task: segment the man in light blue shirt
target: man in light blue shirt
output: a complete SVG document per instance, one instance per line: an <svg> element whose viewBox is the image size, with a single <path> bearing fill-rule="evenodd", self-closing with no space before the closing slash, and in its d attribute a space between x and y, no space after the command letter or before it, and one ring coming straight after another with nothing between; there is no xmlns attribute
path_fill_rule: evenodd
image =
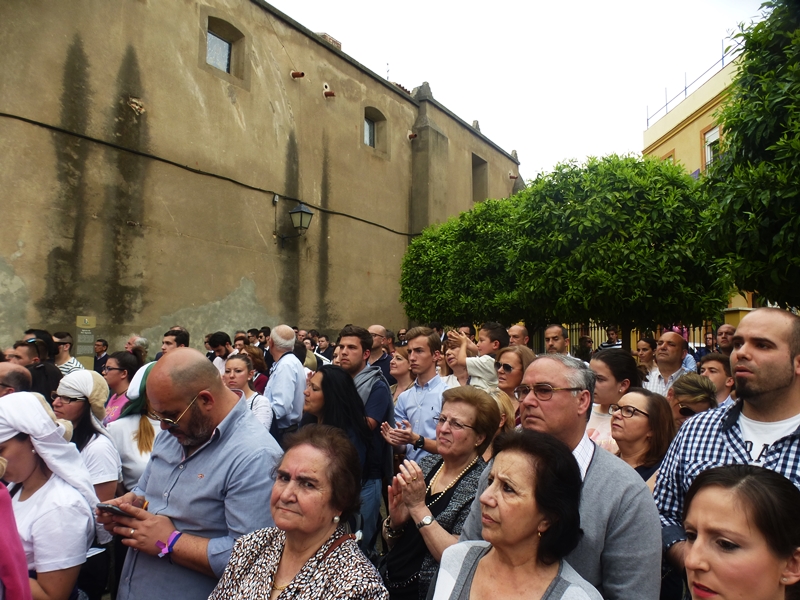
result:
<svg viewBox="0 0 800 600"><path fill-rule="evenodd" d="M271 331L270 338L269 353L275 361L270 370L269 380L263 394L271 403L274 415L272 427L270 432L281 445L283 436L294 431L298 428L302 415L304 403L304 392L306 385L306 377L305 370L301 362L293 353L295 341L295 335L293 329L287 325L278 325Z"/></svg>
<svg viewBox="0 0 800 600"><path fill-rule="evenodd" d="M441 340L435 330L424 327L415 327L408 331L407 336L408 342L406 347L411 371L416 377L414 384L399 396L395 408L396 429L384 421L381 427L382 434L387 441L395 447L396 453L405 451L407 459L416 461L430 453L437 453L436 434L436 421L441 411L443 393L447 388L443 381L436 372L436 366L441 357Z"/></svg>
<svg viewBox="0 0 800 600"><path fill-rule="evenodd" d="M160 420L162 430L156 438L150 460L139 482L133 491L109 502L134 516L122 517L100 513L98 520L123 539L128 548L118 592L120 600L205 599L212 592L227 565L235 540L242 535L274 524L269 509L273 472L283 455L278 445L249 410L240 393L225 387L216 368L200 353L193 349L179 348L164 355L147 376L146 390L154 418Z"/></svg>

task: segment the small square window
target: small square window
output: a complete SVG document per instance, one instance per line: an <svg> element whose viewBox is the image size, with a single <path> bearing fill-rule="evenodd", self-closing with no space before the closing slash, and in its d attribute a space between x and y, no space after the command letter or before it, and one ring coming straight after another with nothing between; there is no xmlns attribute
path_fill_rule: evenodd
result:
<svg viewBox="0 0 800 600"><path fill-rule="evenodd" d="M364 144L374 148L375 146L375 122L365 117L364 122Z"/></svg>
<svg viewBox="0 0 800 600"><path fill-rule="evenodd" d="M207 33L207 45L206 62L211 66L230 74L231 58L231 53L232 45L228 42L209 31Z"/></svg>

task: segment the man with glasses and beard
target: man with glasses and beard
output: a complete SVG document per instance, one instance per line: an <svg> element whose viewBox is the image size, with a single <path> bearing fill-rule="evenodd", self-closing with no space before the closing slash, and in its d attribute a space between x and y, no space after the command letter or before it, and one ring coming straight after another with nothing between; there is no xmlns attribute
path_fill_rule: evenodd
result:
<svg viewBox="0 0 800 600"><path fill-rule="evenodd" d="M125 538L123 542L128 548L117 597L121 600L139 599L207 598L226 568L235 540L242 535L274 524L266 503L273 484L272 474L283 452L242 400L242 392L226 388L216 368L200 353L192 349L178 348L164 355L147 376L146 391L152 411L150 417L160 421L162 432L156 438L150 460L137 486L131 492L108 502L133 516L123 517L100 512L97 518L107 529Z"/></svg>
<svg viewBox="0 0 800 600"><path fill-rule="evenodd" d="M596 588L606 600L655 600L659 597L661 556L658 515L648 488L636 471L610 453L596 446L586 435L587 414L592 405L596 376L583 361L563 354L552 353L538 356L526 369L521 385L514 391L520 402L520 415L523 428L549 434L566 444L576 459L583 481L580 508L580 523L584 534L577 546L565 559L579 574ZM481 540L481 497L487 486L491 463L482 474L474 501L461 534L461 540Z"/></svg>

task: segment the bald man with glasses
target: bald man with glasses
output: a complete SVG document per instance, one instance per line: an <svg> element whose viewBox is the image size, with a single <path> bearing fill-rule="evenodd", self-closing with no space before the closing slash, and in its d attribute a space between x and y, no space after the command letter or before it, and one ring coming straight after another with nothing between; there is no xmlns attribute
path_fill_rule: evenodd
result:
<svg viewBox="0 0 800 600"><path fill-rule="evenodd" d="M206 598L215 587L228 562L234 542L239 536L274 524L267 506L273 483L273 474L283 452L242 400L242 392L225 388L217 369L199 351L179 347L164 355L148 374L146 389L151 408L150 417L160 422L162 431L156 438L150 460L137 486L129 493L109 502L134 516L122 517L102 513L97 519L109 530L125 538L123 543L129 547L117 596L120 600L147 598L156 600ZM139 509L147 501L147 510Z"/></svg>

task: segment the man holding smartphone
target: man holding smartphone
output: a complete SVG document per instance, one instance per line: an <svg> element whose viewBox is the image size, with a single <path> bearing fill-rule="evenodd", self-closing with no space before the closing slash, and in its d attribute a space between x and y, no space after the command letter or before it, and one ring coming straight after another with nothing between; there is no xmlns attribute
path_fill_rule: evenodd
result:
<svg viewBox="0 0 800 600"><path fill-rule="evenodd" d="M178 348L164 355L148 375L146 390L152 410L151 417L160 421L162 430L156 439L150 461L137 485L131 492L108 502L133 516L125 517L98 510L98 520L109 530L124 537L123 543L128 547L117 596L119 600L146 598L154 600L207 598L225 569L235 540L246 533L273 525L268 502L273 482L272 474L283 452L241 400L241 393L225 388L216 367L194 349Z"/></svg>

